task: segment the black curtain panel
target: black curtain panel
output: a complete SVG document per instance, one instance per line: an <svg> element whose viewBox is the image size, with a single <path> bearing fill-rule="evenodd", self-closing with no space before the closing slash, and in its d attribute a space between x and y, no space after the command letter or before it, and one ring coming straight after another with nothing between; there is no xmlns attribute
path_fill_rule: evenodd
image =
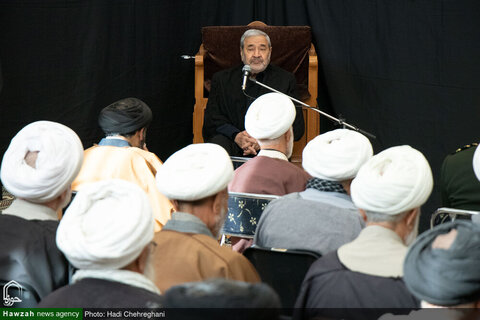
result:
<svg viewBox="0 0 480 320"><path fill-rule="evenodd" d="M376 153L393 145L408 144L422 151L430 162L436 180L443 157L458 147L479 140L476 124L479 118L480 28L480 3L472 0L409 0L405 1L385 0L149 0L1 0L0 5L0 55L2 87L0 94L0 153L4 152L12 136L27 123L38 120L51 120L66 124L78 133L87 148L103 136L97 122L98 113L102 108L118 99L133 96L143 100L153 109L154 121L148 131L147 146L163 160L192 141L192 115L194 102L194 61L180 59L181 54L195 55L201 43L201 27L212 25L243 25L258 19L270 25L308 25L312 27L313 41L319 58L319 108L378 136L373 142ZM429 215L441 203L437 187L423 211L422 229L426 228ZM322 118L321 131L335 127L330 121Z"/></svg>

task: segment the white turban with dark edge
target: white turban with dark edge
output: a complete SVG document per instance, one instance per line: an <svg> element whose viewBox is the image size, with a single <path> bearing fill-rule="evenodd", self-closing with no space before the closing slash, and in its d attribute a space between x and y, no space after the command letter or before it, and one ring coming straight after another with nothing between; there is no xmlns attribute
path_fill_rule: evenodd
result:
<svg viewBox="0 0 480 320"><path fill-rule="evenodd" d="M226 188L233 177L233 166L230 158L225 149L218 145L209 143L192 144L176 152L167 159L157 172L156 179L157 186L160 192L170 199L188 201L193 201L205 198L215 194Z"/></svg>
<svg viewBox="0 0 480 320"><path fill-rule="evenodd" d="M59 123L48 121L37 121L26 126L15 135L4 155L1 167L1 177L3 184L8 191L18 198L23 198L36 203L43 203L53 200L63 193L71 184L80 171L83 160L83 145L75 132L66 126ZM25 158L28 152L38 152L35 168L26 163Z"/></svg>
<svg viewBox="0 0 480 320"><path fill-rule="evenodd" d="M325 133L318 136L309 142L304 148L302 158L302 166L311 176L322 179L334 181L343 181L355 177L358 171L363 164L373 156L373 150L370 141L363 135L355 131L346 129L337 129Z"/></svg>
<svg viewBox="0 0 480 320"><path fill-rule="evenodd" d="M439 306L452 306L474 302L480 299L480 226L469 221L456 220L450 223L442 224L420 235L408 251L404 263L404 280L407 287L417 298ZM437 236L448 233L452 229L457 229L457 235L449 249L432 248L432 244Z"/></svg>
<svg viewBox="0 0 480 320"><path fill-rule="evenodd" d="M276 139L289 130L295 119L296 113L294 103L287 97L278 93L268 93L259 97L252 103L247 111L245 118L245 128L248 134L257 139Z"/></svg>
<svg viewBox="0 0 480 320"><path fill-rule="evenodd" d="M79 269L119 269L126 266L137 258L146 246L152 241L154 234L154 221L149 201L144 191L134 184L123 180L105 180L88 184L80 190L68 208L57 229L56 242L58 247L72 264Z"/></svg>
<svg viewBox="0 0 480 320"><path fill-rule="evenodd" d="M371 212L393 215L399 214L408 210L419 207L424 204L430 195L433 187L433 182L432 173L428 162L421 152L407 145L403 145L389 148L374 156L361 167L351 185L351 196L354 203L358 208Z"/></svg>

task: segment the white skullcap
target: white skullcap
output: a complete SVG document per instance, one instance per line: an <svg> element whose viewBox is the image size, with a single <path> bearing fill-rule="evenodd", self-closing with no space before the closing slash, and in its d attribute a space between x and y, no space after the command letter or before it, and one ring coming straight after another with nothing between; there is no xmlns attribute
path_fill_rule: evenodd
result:
<svg viewBox="0 0 480 320"><path fill-rule="evenodd" d="M1 169L1 179L6 189L16 197L23 198L35 203L44 203L56 198L69 187L79 172L83 161L83 146L77 134L69 128L59 123L48 121L38 121L25 126L12 140L3 158ZM34 169L25 162L25 157L29 151L38 153Z"/></svg>
<svg viewBox="0 0 480 320"><path fill-rule="evenodd" d="M245 118L245 128L248 134L257 139L276 139L289 130L293 123L296 115L295 106L289 98L279 93L268 93L259 97L252 103L247 111Z"/></svg>
<svg viewBox="0 0 480 320"><path fill-rule="evenodd" d="M432 173L428 162L422 153L409 146L405 145L389 148L374 156L366 163L361 167L351 185L351 196L354 203L358 208L371 212L395 215L420 206L424 204L430 195L433 187L433 182Z"/></svg>
<svg viewBox="0 0 480 320"><path fill-rule="evenodd" d="M373 150L369 140L363 135L355 131L346 129L337 129L318 136L309 142L304 148L302 158L302 166L311 176L322 179L334 181L343 181L349 179L354 178L362 165L373 156Z"/></svg>
<svg viewBox="0 0 480 320"><path fill-rule="evenodd" d="M478 147L477 147L474 154L473 159L473 169L475 174L478 180L479 179L480 181L480 148Z"/></svg>
<svg viewBox="0 0 480 320"><path fill-rule="evenodd" d="M215 194L226 188L228 184L233 177L233 166L230 158L225 149L218 145L209 143L192 144L176 152L167 159L157 172L156 178L157 186L160 192L170 199L188 201L193 201L205 198Z"/></svg>
<svg viewBox="0 0 480 320"><path fill-rule="evenodd" d="M68 260L78 269L119 269L126 266L136 259L153 238L154 234L154 222L149 201L144 191L134 184L123 180L104 180L86 185L78 193L68 208L57 229L56 242L58 247L65 255Z"/></svg>

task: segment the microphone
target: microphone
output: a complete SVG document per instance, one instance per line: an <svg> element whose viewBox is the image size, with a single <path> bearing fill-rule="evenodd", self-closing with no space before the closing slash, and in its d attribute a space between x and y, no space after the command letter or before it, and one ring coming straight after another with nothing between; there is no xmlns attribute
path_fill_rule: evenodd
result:
<svg viewBox="0 0 480 320"><path fill-rule="evenodd" d="M242 90L243 91L245 91L247 79L251 72L251 67L248 65L244 65L244 67L242 69L243 75Z"/></svg>

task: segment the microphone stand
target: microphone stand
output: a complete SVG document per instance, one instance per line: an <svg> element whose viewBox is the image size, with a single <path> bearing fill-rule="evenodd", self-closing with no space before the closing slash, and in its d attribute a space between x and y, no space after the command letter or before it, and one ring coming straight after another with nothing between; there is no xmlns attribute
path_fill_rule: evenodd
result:
<svg viewBox="0 0 480 320"><path fill-rule="evenodd" d="M372 139L376 139L376 136L357 127L347 123L342 120L344 119L338 119L322 111L317 108L310 106L309 105L271 87L270 87L255 79L251 77L247 78L253 82L273 92L279 93L287 97L293 101L306 107L311 110L313 110L318 113L326 117L342 126L356 131Z"/></svg>

